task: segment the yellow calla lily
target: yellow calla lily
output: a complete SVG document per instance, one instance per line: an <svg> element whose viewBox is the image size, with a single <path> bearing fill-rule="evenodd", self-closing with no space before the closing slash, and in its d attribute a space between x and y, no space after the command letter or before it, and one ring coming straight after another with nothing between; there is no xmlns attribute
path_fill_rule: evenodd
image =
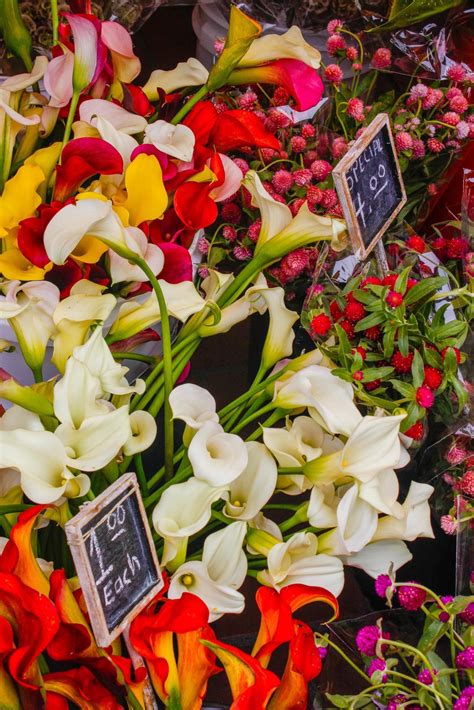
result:
<svg viewBox="0 0 474 710"><path fill-rule="evenodd" d="M188 182L204 183L205 182L211 183L216 181L217 177L213 171L207 166L203 166L205 167L198 173L192 176L188 180Z"/></svg>
<svg viewBox="0 0 474 710"><path fill-rule="evenodd" d="M81 240L71 255L78 262L91 264L92 263L97 263L103 254L107 251L108 247L103 242L92 236L86 234Z"/></svg>
<svg viewBox="0 0 474 710"><path fill-rule="evenodd" d="M155 156L144 154L139 154L126 169L125 176L125 184L128 196L124 206L128 210L131 226L137 226L145 221L161 218L168 205L168 197L163 180L161 166Z"/></svg>
<svg viewBox="0 0 474 710"><path fill-rule="evenodd" d="M3 192L0 198L0 237L6 236L8 230L17 227L20 221L33 215L36 209L41 203L41 198L37 191L37 189L44 180L45 176L41 168L36 165L23 165L18 171L15 176L6 182Z"/></svg>
<svg viewBox="0 0 474 710"><path fill-rule="evenodd" d="M38 191L43 201L45 201L47 188L54 170L59 160L61 152L61 142L56 142L51 145L37 150L25 160L25 165L39 168L42 170L44 177L44 182L39 186Z"/></svg>
<svg viewBox="0 0 474 710"><path fill-rule="evenodd" d="M0 272L7 280L34 281L43 280L47 272L52 268L52 264L47 265L44 269L33 265L29 260L25 258L21 252L16 246L12 246L0 255Z"/></svg>

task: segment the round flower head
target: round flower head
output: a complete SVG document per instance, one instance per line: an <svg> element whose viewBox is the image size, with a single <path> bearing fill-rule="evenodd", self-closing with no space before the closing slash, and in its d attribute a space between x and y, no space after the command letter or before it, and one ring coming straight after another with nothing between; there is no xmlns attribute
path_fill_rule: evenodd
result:
<svg viewBox="0 0 474 710"><path fill-rule="evenodd" d="M343 36L339 34L330 35L326 43L327 50L330 55L335 55L339 51L343 51L346 47L346 42Z"/></svg>
<svg viewBox="0 0 474 710"><path fill-rule="evenodd" d="M343 21L339 19L333 19L328 23L327 27L327 31L330 35L339 31L339 29L343 27Z"/></svg>
<svg viewBox="0 0 474 710"><path fill-rule="evenodd" d="M291 147L292 150L297 153L301 153L305 150L306 146L306 140L304 137L300 136L293 136L290 141Z"/></svg>
<svg viewBox="0 0 474 710"><path fill-rule="evenodd" d="M416 402L422 407L428 409L432 407L435 401L435 396L432 391L428 386L423 385L416 390Z"/></svg>
<svg viewBox="0 0 474 710"><path fill-rule="evenodd" d="M461 691L459 698L455 703L452 710L472 710L472 701L474 697L474 686L471 685Z"/></svg>
<svg viewBox="0 0 474 710"><path fill-rule="evenodd" d="M369 656L375 656L376 652L376 646L378 641L381 637L386 639L390 638L389 634L382 634L378 626L374 625L368 625L361 628L358 632L355 639L358 650L363 654Z"/></svg>
<svg viewBox="0 0 474 710"><path fill-rule="evenodd" d="M425 685L431 685L433 682L433 678L431 673L428 669L424 669L418 674L418 678L419 682Z"/></svg>
<svg viewBox="0 0 474 710"><path fill-rule="evenodd" d="M410 96L417 100L425 98L428 93L428 87L422 83L418 83L413 86L410 91Z"/></svg>
<svg viewBox="0 0 474 710"><path fill-rule="evenodd" d="M466 76L466 72L463 66L459 64L454 64L449 67L447 74L449 79L455 82L462 82Z"/></svg>
<svg viewBox="0 0 474 710"><path fill-rule="evenodd" d="M321 313L313 318L311 321L311 329L315 335L323 336L327 334L330 329L332 325L331 319L325 314Z"/></svg>
<svg viewBox="0 0 474 710"><path fill-rule="evenodd" d="M374 54L371 61L371 65L378 70L382 70L388 68L392 62L392 58L390 49L386 48L378 48Z"/></svg>
<svg viewBox="0 0 474 710"><path fill-rule="evenodd" d="M427 146L429 150L433 153L437 154L442 152L444 149L444 145L441 141L436 138L429 138L427 141Z"/></svg>
<svg viewBox="0 0 474 710"><path fill-rule="evenodd" d="M416 159L419 159L425 157L426 151L425 152L425 147L423 141L420 139L415 139L413 140L412 151L412 157Z"/></svg>
<svg viewBox="0 0 474 710"><path fill-rule="evenodd" d="M343 79L343 72L340 67L336 64L331 64L326 67L324 72L326 80L330 83L337 85L341 83Z"/></svg>
<svg viewBox="0 0 474 710"><path fill-rule="evenodd" d="M238 158L233 158L233 161L238 168L239 168L245 177L246 174L250 168L248 162L241 158L236 157Z"/></svg>
<svg viewBox="0 0 474 710"><path fill-rule="evenodd" d="M387 668L386 663L383 659L379 658L375 658L370 663L367 670L367 674L371 677L375 672L379 671L383 671ZM386 682L388 680L388 676L384 673L382 676L382 682Z"/></svg>
<svg viewBox="0 0 474 710"><path fill-rule="evenodd" d="M358 52L357 48L353 46L349 46L346 50L346 56L349 61L354 62L357 60L358 56Z"/></svg>
<svg viewBox="0 0 474 710"><path fill-rule="evenodd" d="M389 575L383 574L378 576L375 582L375 590L378 596L382 598L386 598L388 590L393 587L393 583Z"/></svg>
<svg viewBox="0 0 474 710"><path fill-rule="evenodd" d="M311 169L301 169L294 172L293 175L294 181L297 186L303 187L309 183L312 179L313 175Z"/></svg>
<svg viewBox="0 0 474 710"><path fill-rule="evenodd" d="M409 132L404 131L400 131L402 132L397 133L395 137L395 141L396 147L399 152L412 149L413 145L413 139Z"/></svg>
<svg viewBox="0 0 474 710"><path fill-rule="evenodd" d="M474 602L470 602L465 609L465 610L458 615L461 620L465 623L470 625L474 625Z"/></svg>
<svg viewBox="0 0 474 710"><path fill-rule="evenodd" d="M233 250L233 255L236 259L240 261L244 261L250 258L251 258L252 254L250 250L246 247L242 246L236 246Z"/></svg>
<svg viewBox="0 0 474 710"><path fill-rule="evenodd" d="M398 597L400 605L404 608L410 611L416 611L422 606L426 598L426 592L418 587L413 586L413 583L406 583L408 584L398 587Z"/></svg>
<svg viewBox="0 0 474 710"><path fill-rule="evenodd" d="M365 117L364 112L364 103L360 99L356 98L350 98L347 104L347 114L353 118L358 121L363 121Z"/></svg>
<svg viewBox="0 0 474 710"><path fill-rule="evenodd" d="M224 226L222 232L224 239L225 239L230 242L234 242L237 238L237 232L234 227L233 227L229 225Z"/></svg>
<svg viewBox="0 0 474 710"><path fill-rule="evenodd" d="M310 167L312 174L316 180L316 181L321 182L325 180L333 169L330 163L324 160L315 160Z"/></svg>
<svg viewBox="0 0 474 710"><path fill-rule="evenodd" d="M466 139L471 133L471 129L470 124L465 121L461 121L457 124L456 129L456 134L459 139L462 140Z"/></svg>
<svg viewBox="0 0 474 710"><path fill-rule="evenodd" d="M469 108L469 104L466 98L462 95L458 95L452 97L449 101L449 106L451 110L459 114L463 113Z"/></svg>
<svg viewBox="0 0 474 710"><path fill-rule="evenodd" d="M387 706L387 710L396 710L408 700L408 697L402 694L396 694L398 695L392 697L389 702Z"/></svg>
<svg viewBox="0 0 474 710"><path fill-rule="evenodd" d="M474 669L474 646L469 646L463 651L462 651L457 655L455 660L457 668L463 670L470 670Z"/></svg>
<svg viewBox="0 0 474 710"><path fill-rule="evenodd" d="M422 108L425 110L429 110L435 107L443 98L443 94L441 90L437 89L428 88L428 90L422 102Z"/></svg>
<svg viewBox="0 0 474 710"><path fill-rule="evenodd" d="M441 528L446 534L451 535L456 534L457 528L457 522L451 515L447 514L440 517L440 524Z"/></svg>
<svg viewBox="0 0 474 710"><path fill-rule="evenodd" d="M238 105L240 109L245 110L249 110L253 108L256 103L258 99L257 94L250 90L249 90L239 96L237 100Z"/></svg>
<svg viewBox="0 0 474 710"><path fill-rule="evenodd" d="M454 127L455 126L460 122L460 115L455 112L451 111L442 115L441 120L445 123L449 125Z"/></svg>
<svg viewBox="0 0 474 710"><path fill-rule="evenodd" d="M275 172L272 179L272 185L276 192L280 194L284 194L292 187L293 183L293 177L292 173L284 169L280 169Z"/></svg>

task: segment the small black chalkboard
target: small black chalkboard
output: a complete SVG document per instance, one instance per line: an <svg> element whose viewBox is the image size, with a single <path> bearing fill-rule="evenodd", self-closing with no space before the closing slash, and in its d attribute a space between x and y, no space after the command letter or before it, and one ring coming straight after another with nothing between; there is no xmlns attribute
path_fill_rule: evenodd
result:
<svg viewBox="0 0 474 710"><path fill-rule="evenodd" d="M333 178L347 224L355 255L362 260L367 257L406 202L406 195L387 114L378 114L374 120L365 128L363 133L333 170Z"/></svg>
<svg viewBox="0 0 474 710"><path fill-rule="evenodd" d="M95 637L99 646L107 646L117 637L162 587L163 583L149 527L135 474L129 473L119 479L93 501L83 506L79 513L66 524L66 534L88 609Z"/></svg>

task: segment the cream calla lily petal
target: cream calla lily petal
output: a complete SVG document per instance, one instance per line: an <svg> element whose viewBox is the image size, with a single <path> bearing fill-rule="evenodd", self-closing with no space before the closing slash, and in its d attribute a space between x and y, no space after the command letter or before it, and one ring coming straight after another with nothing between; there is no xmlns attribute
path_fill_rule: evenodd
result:
<svg viewBox="0 0 474 710"><path fill-rule="evenodd" d="M370 481L359 486L359 497L367 502L380 513L401 517L403 513L401 506L397 501L399 493L399 483L397 475L393 469L387 469L382 471Z"/></svg>
<svg viewBox="0 0 474 710"><path fill-rule="evenodd" d="M0 86L0 89L11 92L22 91L39 81L43 76L48 66L48 57L41 55L36 57L31 72L13 75L5 79Z"/></svg>
<svg viewBox="0 0 474 710"><path fill-rule="evenodd" d="M248 295L249 300L260 299L264 301L269 313L270 321L261 356L262 366L269 369L282 358L291 355L293 348L293 343L295 336L293 326L299 319L299 315L294 311L289 310L285 305L284 298L285 294L284 289L280 287L268 288L256 288L249 288Z"/></svg>
<svg viewBox="0 0 474 710"><path fill-rule="evenodd" d="M292 496L300 495L313 487L312 482L303 474L279 474L277 482L277 491Z"/></svg>
<svg viewBox="0 0 474 710"><path fill-rule="evenodd" d="M255 171L248 171L243 181L244 187L249 191L252 198L252 205L260 210L262 223L256 249L272 239L292 222L292 215L288 206L275 200L265 189L258 175Z"/></svg>
<svg viewBox="0 0 474 710"><path fill-rule="evenodd" d="M296 468L303 464L303 459L295 437L292 432L282 428L272 428L262 427L263 435L263 441L266 447L270 450L277 460L280 467Z"/></svg>
<svg viewBox="0 0 474 710"><path fill-rule="evenodd" d="M99 380L90 371L85 364L71 357L67 362L65 374L54 386L54 407L55 415L61 423L70 425L75 428L79 428L85 419L107 413L109 407L107 402L98 400L102 393Z"/></svg>
<svg viewBox="0 0 474 710"><path fill-rule="evenodd" d="M131 136L124 132L117 129L112 123L102 116L98 116L94 121L97 130L101 138L113 146L120 154L123 160L123 171L127 168L131 161L131 155L138 146L138 142Z"/></svg>
<svg viewBox="0 0 474 710"><path fill-rule="evenodd" d="M123 451L125 455L130 456L148 449L155 440L157 432L157 425L155 420L151 414L145 411L138 410L130 414L129 418L129 422L131 430L131 434L129 438L124 444Z"/></svg>
<svg viewBox="0 0 474 710"><path fill-rule="evenodd" d="M95 127L99 116L108 121L118 131L131 135L143 132L147 126L147 122L145 118L136 114L129 112L122 107L110 101L99 99L90 99L81 103L79 109L79 115L81 120Z"/></svg>
<svg viewBox="0 0 474 710"><path fill-rule="evenodd" d="M95 471L101 469L116 457L124 445L130 439L130 427L128 406L123 406L118 409L99 415L85 419L77 430L68 424L60 424L56 430L55 434L62 442L68 453L66 462L69 467L85 471Z"/></svg>
<svg viewBox="0 0 474 710"><path fill-rule="evenodd" d="M204 292L207 300L217 301L226 289L235 278L233 274L229 273L222 273L210 268L209 273L207 277L202 281L201 286L202 291Z"/></svg>
<svg viewBox="0 0 474 710"><path fill-rule="evenodd" d="M430 538L434 537L431 525L431 512L429 503L429 499L434 489L430 485L412 481L406 498L401 507L403 515L396 518L393 516L384 516L379 519L377 529L373 537L373 541L393 539L392 538L409 541L413 541L419 537L426 537Z"/></svg>
<svg viewBox="0 0 474 710"><path fill-rule="evenodd" d="M180 62L174 69L168 70L154 70L151 74L143 89L149 100L154 101L158 100L158 89L162 89L166 93L171 93L181 88L204 85L207 81L209 74L208 70L196 58L192 57L185 62Z"/></svg>
<svg viewBox="0 0 474 710"><path fill-rule="evenodd" d="M261 581L272 586L278 590L291 584L305 584L311 586L321 586L338 596L342 590L344 583L343 563L337 558L322 554L317 554L318 545L317 538L313 533L295 533L287 542L276 544L268 553L267 563L268 568L258 576Z"/></svg>
<svg viewBox="0 0 474 710"><path fill-rule="evenodd" d="M413 556L404 542L400 540L384 540L369 544L358 552L349 556L342 556L341 558L344 564L364 570L367 574L376 579L380 574L387 574L391 571L396 571L412 559Z"/></svg>
<svg viewBox="0 0 474 710"><path fill-rule="evenodd" d="M61 442L53 433L46 431L31 431L24 429L16 429L9 431L0 431L0 467L13 467L20 471L22 489L26 496L36 503L46 504L53 503L63 496L70 497L78 497L84 495L89 490L90 482L87 476L81 475L75 476L66 467L67 459L65 450Z"/></svg>
<svg viewBox="0 0 474 710"><path fill-rule="evenodd" d="M246 442L248 457L248 462L246 467L240 475L230 483L230 489L227 495L228 501L223 509L224 514L231 518L248 521L254 519L263 507L270 499L275 489L277 481L277 465L265 446L257 442Z"/></svg>
<svg viewBox="0 0 474 710"><path fill-rule="evenodd" d="M163 268L164 264L164 255L161 249L156 245L149 243L147 238L141 229L134 227L128 227L126 231L130 238L136 245L136 253L147 262L155 275L159 274ZM148 282L148 278L142 269L138 266L133 264L110 249L109 254L110 273L113 284L124 282L138 282L136 283Z"/></svg>
<svg viewBox="0 0 474 710"><path fill-rule="evenodd" d="M225 584L237 590L243 584L247 571L247 560L242 548L247 529L247 523L240 521L236 521L218 531L207 536L204 542L202 558L211 578L218 584Z"/></svg>
<svg viewBox="0 0 474 710"><path fill-rule="evenodd" d="M216 401L209 391L197 385L190 383L185 383L174 388L171 393L169 399L170 406L172 410L174 418L182 420L193 430L199 430L207 421L218 422L218 416L216 412Z"/></svg>
<svg viewBox="0 0 474 710"><path fill-rule="evenodd" d="M377 527L378 514L376 510L370 505L359 497L359 489L357 484L353 484L343 495L337 509L337 514L338 532L341 537L348 552L356 552L362 549L371 539ZM321 551L325 551L323 546L320 546Z"/></svg>
<svg viewBox="0 0 474 710"><path fill-rule="evenodd" d="M195 142L195 137L193 131L183 124L174 125L163 120L159 120L148 125L145 130L145 134L144 143L148 143L154 145L157 149L166 154L188 163L192 160Z"/></svg>
<svg viewBox="0 0 474 710"><path fill-rule="evenodd" d="M209 420L197 431L188 448L188 457L196 477L215 487L227 486L241 474L247 465L248 461L248 453L244 441L237 435L226 433L220 425Z"/></svg>
<svg viewBox="0 0 474 710"><path fill-rule="evenodd" d="M314 486L311 491L307 513L308 520L311 526L317 528L332 528L337 526L337 508L339 501L335 493L334 484L328 484L320 486Z"/></svg>
<svg viewBox="0 0 474 710"><path fill-rule="evenodd" d="M267 63L276 60L285 58L296 59L301 61L315 69L320 67L321 56L320 52L305 41L300 29L296 26L292 26L289 30L281 35L273 34L266 34L254 40L245 54L239 62L238 67L241 68L255 66Z"/></svg>
<svg viewBox="0 0 474 710"><path fill-rule="evenodd" d="M168 543L162 561L163 566L174 559L181 541L186 541L188 537L200 531L209 521L211 514L211 507L214 502L221 498L225 488L217 488L210 486L204 481L192 478L183 483L173 485L164 491L152 514L152 520L155 530Z"/></svg>
<svg viewBox="0 0 474 710"><path fill-rule="evenodd" d="M200 561L189 561L180 566L171 578L168 593L168 598L173 599L179 598L186 592L197 596L209 607L209 621L213 622L225 614L241 614L245 607L245 596L228 585L218 584L212 579L205 564Z"/></svg>

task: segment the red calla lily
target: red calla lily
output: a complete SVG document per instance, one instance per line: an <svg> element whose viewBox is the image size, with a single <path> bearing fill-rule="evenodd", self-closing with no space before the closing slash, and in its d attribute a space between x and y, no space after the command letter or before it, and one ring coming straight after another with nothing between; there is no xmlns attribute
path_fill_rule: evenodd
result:
<svg viewBox="0 0 474 710"><path fill-rule="evenodd" d="M55 284L60 289L60 298L63 299L69 296L73 285L85 277L83 269L74 259L68 258L63 265L55 265L52 270L45 274L45 280Z"/></svg>
<svg viewBox="0 0 474 710"><path fill-rule="evenodd" d="M122 84L123 95L122 104L124 108L128 111L148 118L154 113L155 109L153 105L149 101L144 91L139 87L132 84Z"/></svg>
<svg viewBox="0 0 474 710"><path fill-rule="evenodd" d="M181 221L172 206L165 213L162 219L153 220L148 226L149 240L153 243L161 246L162 242L177 242L186 247L190 246L195 235L195 231L186 227Z"/></svg>
<svg viewBox="0 0 474 710"><path fill-rule="evenodd" d="M201 707L202 699L205 694L209 677L219 671L214 664L214 654L200 642L214 641L215 637L208 623L208 608L197 596L186 593L179 599L166 600L156 614L154 604L138 616L131 624L130 639L135 649L146 661L155 690L163 702L167 702L171 699L180 703L182 710L196 710ZM177 660L174 649L174 639L176 639L178 655Z"/></svg>
<svg viewBox="0 0 474 710"><path fill-rule="evenodd" d="M54 194L54 200L65 200L76 192L79 186L83 184L86 180L97 174L112 174L123 173L123 160L119 152L109 143L99 138L92 137L76 138L65 145L61 155L62 163L56 167L56 182Z"/></svg>
<svg viewBox="0 0 474 710"><path fill-rule="evenodd" d="M9 540L0 556L0 571L18 575L24 584L42 594L47 596L49 592L49 582L39 566L31 542L32 533L38 516L50 505L36 505L20 514L16 523L11 530Z"/></svg>
<svg viewBox="0 0 474 710"><path fill-rule="evenodd" d="M224 183L225 177L224 169L221 158L218 153L213 153L210 162L210 168L216 179L212 181L199 182L192 179L184 183L177 188L174 197L174 207L178 216L187 227L197 230L205 227L213 223L216 219L218 215L218 209L215 201L211 198L210 194L214 188L218 187Z"/></svg>
<svg viewBox="0 0 474 710"><path fill-rule="evenodd" d="M49 697L54 694L66 698L74 703L82 710L121 710L123 706L112 695L97 679L86 667L80 667L69 670L54 673L50 673L44 676L45 686Z"/></svg>
<svg viewBox="0 0 474 710"><path fill-rule="evenodd" d="M159 278L174 284L184 281L191 281L193 277L192 268L192 260L188 249L181 245L170 242L164 242L159 245L165 257L164 266L159 275Z"/></svg>
<svg viewBox="0 0 474 710"><path fill-rule="evenodd" d="M59 201L54 201L49 204L42 204L37 208L38 216L25 219L20 222L17 235L18 246L23 255L33 264L41 268L45 267L50 261L45 249L43 241L44 233L47 226L56 213L66 205L70 204L74 201L71 198L64 203Z"/></svg>
<svg viewBox="0 0 474 710"><path fill-rule="evenodd" d="M233 698L231 710L265 710L269 699L275 689L280 683L278 677L273 673L263 668L257 659L234 647L218 641L201 641L205 646L213 651L222 663L228 678Z"/></svg>

